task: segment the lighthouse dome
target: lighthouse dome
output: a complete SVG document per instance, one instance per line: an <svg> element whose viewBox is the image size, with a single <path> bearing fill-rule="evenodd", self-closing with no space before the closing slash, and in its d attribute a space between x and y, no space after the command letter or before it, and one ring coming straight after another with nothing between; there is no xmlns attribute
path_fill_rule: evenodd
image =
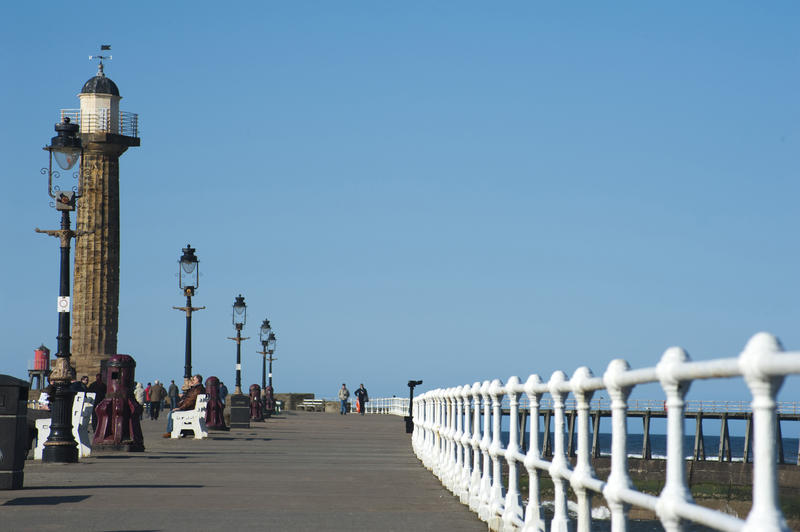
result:
<svg viewBox="0 0 800 532"><path fill-rule="evenodd" d="M100 63L97 75L87 81L84 85L81 91L81 94L109 94L115 96L120 96L119 90L116 84L110 79L106 77L103 71L102 63Z"/></svg>

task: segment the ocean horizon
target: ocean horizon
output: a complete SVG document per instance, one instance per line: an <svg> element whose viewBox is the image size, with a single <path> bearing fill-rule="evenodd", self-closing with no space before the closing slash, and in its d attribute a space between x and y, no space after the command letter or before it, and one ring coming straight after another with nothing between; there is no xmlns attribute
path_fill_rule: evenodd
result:
<svg viewBox="0 0 800 532"><path fill-rule="evenodd" d="M800 447L800 438L782 438L784 457L784 463L793 464L798 464L798 451ZM666 459L667 434L656 434L650 433L651 457L655 459ZM643 448L644 436L640 433L628 433L626 445L628 457L641 458ZM718 460L720 439L719 435L704 435L703 442L705 453L705 459L711 461ZM732 461L743 461L745 440L744 436L730 436L731 456ZM598 438L601 456L611 456L611 434L600 432ZM683 456L688 459L693 458L695 436L686 434L683 439ZM526 431L522 449L527 452L529 444L529 435ZM504 445L508 443L509 432L503 431L501 436ZM539 432L540 449L544 447L543 432ZM575 440L575 450L577 450L577 434ZM752 461L752 442L751 444L750 458Z"/></svg>

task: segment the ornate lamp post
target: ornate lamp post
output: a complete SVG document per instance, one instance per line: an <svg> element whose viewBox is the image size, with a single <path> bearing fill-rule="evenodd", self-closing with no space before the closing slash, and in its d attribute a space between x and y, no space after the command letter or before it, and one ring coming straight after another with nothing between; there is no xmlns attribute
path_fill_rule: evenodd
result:
<svg viewBox="0 0 800 532"><path fill-rule="evenodd" d="M261 382L262 397L266 389L266 355L269 354L268 349L268 343L272 331L269 320L265 319L262 323L259 332L259 337L262 347L262 351L256 353L263 355L262 356L262 384ZM271 365L270 367L270 378L271 376Z"/></svg>
<svg viewBox="0 0 800 532"><path fill-rule="evenodd" d="M250 338L241 336L241 332L246 322L246 304L241 294L235 298L233 306L232 321L236 331L236 337L227 337L236 342L237 346L236 351L236 378L234 394L238 395L242 394L241 385L241 342Z"/></svg>
<svg viewBox="0 0 800 532"><path fill-rule="evenodd" d="M228 337L237 343L236 358L236 373L235 392L229 397L230 407L230 428L249 428L250 424L250 413L249 396L242 395L241 384L241 342L249 338L241 337L241 332L246 322L246 305L243 296L240 294L234 301L232 315L232 321L236 331L236 337Z"/></svg>
<svg viewBox="0 0 800 532"><path fill-rule="evenodd" d="M52 168L53 158L62 170L70 170L82 156L81 140L78 134L79 126L71 123L69 118L64 118L62 122L55 125L56 136L52 138L50 146L43 148L49 152L49 166L41 172L48 174L48 193L54 200L54 206L61 214L61 230L42 230L35 228L37 232L60 238L60 285L57 309L59 313L56 361L49 376L50 382L55 388L51 402L52 413L50 435L45 443L42 458L44 462L58 462L69 463L78 461L77 445L72 434L72 405L75 393L68 388L75 373L70 363L70 269L69 262L71 238L79 236L79 232L73 232L70 228L70 212L76 209L76 191L62 191L59 187L52 184L53 178L60 178L60 173Z"/></svg>
<svg viewBox="0 0 800 532"><path fill-rule="evenodd" d="M262 371L261 398L265 416L270 418L274 409L274 391L272 387L272 361L277 360L271 356L275 353L276 337L272 330L268 319L265 319L262 323L259 333L262 349L258 354L262 354ZM267 360L269 360L269 387L267 387Z"/></svg>
<svg viewBox="0 0 800 532"><path fill-rule="evenodd" d="M178 274L179 282L179 286L186 298L186 305L183 307L173 307L173 309L185 311L186 315L185 365L183 390L187 390L190 386L190 382L192 374L191 351L191 317L193 311L205 309L205 306L201 307L192 307L192 303L191 299L199 285L199 262L195 254L195 249L188 244L187 247L182 249L183 253L179 260L179 269Z"/></svg>

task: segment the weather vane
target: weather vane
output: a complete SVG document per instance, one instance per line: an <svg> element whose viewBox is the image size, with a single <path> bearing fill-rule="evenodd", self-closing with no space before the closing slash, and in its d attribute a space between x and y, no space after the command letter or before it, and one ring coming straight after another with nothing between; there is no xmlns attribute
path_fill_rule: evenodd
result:
<svg viewBox="0 0 800 532"><path fill-rule="evenodd" d="M98 59L99 61L98 67L98 71L101 75L103 72L103 60L113 60L112 55L90 55L89 58L91 60ZM101 53L105 51L111 51L111 45L101 45L100 48Z"/></svg>

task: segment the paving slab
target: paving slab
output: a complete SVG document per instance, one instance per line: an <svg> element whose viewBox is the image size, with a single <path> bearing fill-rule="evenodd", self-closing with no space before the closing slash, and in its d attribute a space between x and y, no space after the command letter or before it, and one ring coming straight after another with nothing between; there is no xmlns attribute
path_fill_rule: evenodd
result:
<svg viewBox="0 0 800 532"><path fill-rule="evenodd" d="M394 416L290 412L261 423L251 423L251 428L211 433L207 440L161 438L166 420L142 420L146 451L142 453L112 453L93 455L76 464L46 464L31 460L26 461L24 489L0 492L0 531L115 531L210 530L227 532L246 529L286 531L398 531L487 530L486 525L456 499L415 457L402 418Z"/></svg>

